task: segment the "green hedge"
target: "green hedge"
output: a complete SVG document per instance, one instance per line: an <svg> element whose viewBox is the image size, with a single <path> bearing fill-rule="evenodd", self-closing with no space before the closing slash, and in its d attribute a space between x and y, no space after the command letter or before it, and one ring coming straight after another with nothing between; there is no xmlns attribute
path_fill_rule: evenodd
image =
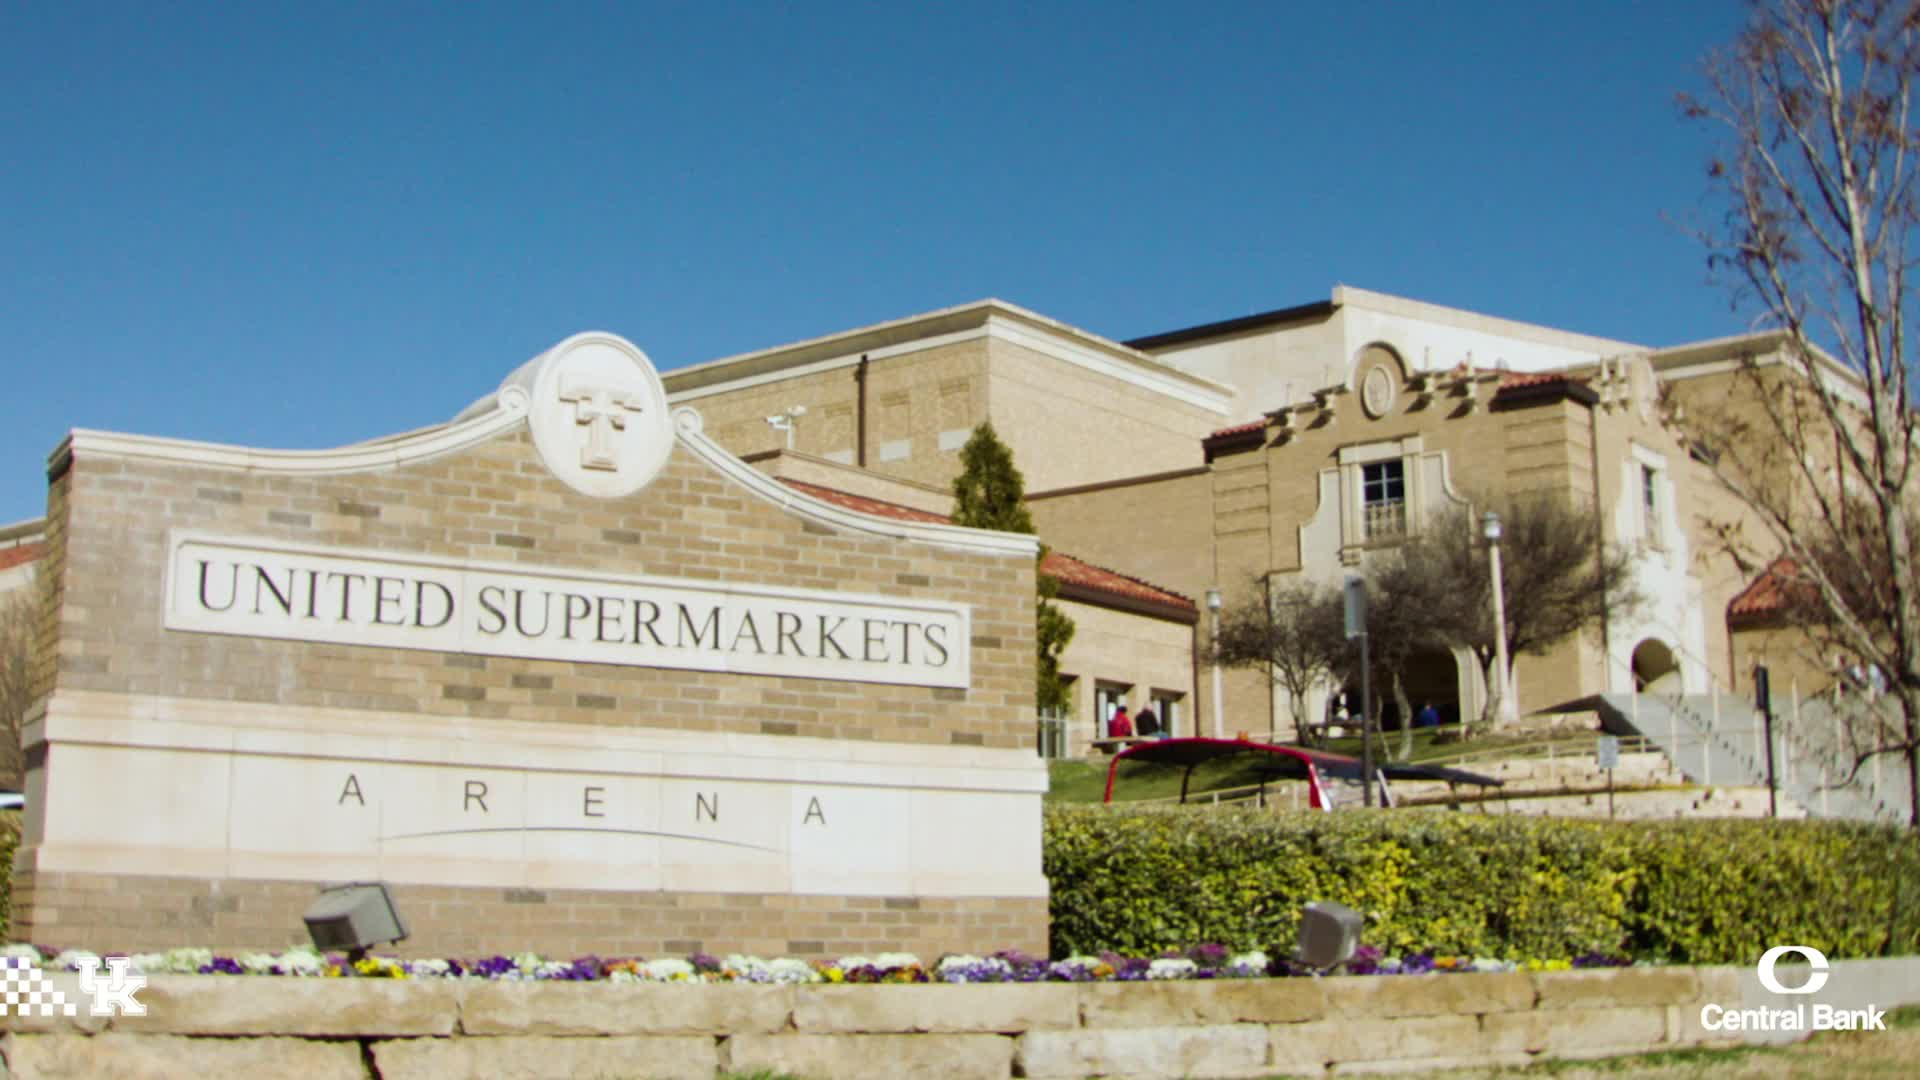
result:
<svg viewBox="0 0 1920 1080"><path fill-rule="evenodd" d="M0 811L0 943L9 940L11 909L11 894L10 885L13 856L21 835L21 816L18 810Z"/></svg>
<svg viewBox="0 0 1920 1080"><path fill-rule="evenodd" d="M1517 959L1569 958L1597 951L1662 962L1749 964L1772 944L1805 944L1839 958L1920 952L1920 839L1903 830L1843 822L1710 820L1615 823L1422 811L1309 813L1060 806L1046 809L1044 863L1051 884L1052 947L1056 956L1111 950L1134 954L1210 942L1291 951L1301 905L1314 899L1345 902L1368 916L1362 940L1392 954L1416 950Z"/></svg>

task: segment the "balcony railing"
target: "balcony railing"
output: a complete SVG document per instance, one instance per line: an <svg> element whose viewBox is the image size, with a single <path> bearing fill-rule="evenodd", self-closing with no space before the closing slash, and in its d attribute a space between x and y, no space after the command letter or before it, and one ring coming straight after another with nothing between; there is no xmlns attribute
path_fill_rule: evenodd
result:
<svg viewBox="0 0 1920 1080"><path fill-rule="evenodd" d="M1406 508L1404 498L1367 503L1364 508L1364 536L1367 541L1373 541L1398 538L1406 534Z"/></svg>

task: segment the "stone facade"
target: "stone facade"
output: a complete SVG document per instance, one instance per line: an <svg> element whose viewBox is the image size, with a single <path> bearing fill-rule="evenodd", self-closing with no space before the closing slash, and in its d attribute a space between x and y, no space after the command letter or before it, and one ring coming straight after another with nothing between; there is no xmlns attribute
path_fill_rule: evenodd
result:
<svg viewBox="0 0 1920 1080"><path fill-rule="evenodd" d="M210 1070L362 1076L364 1062L381 1076L637 1074L704 1078L756 1069L835 1077L1264 1077L1426 1072L1438 1067L1512 1065L1699 1047L1792 1040L1795 1032L1707 1030L1705 1010L1793 1005L1761 989L1751 969L1635 968L1598 971L1111 984L792 986L345 980L156 976L141 993L145 1017L14 1018L0 1044L11 1076L47 1078L106 1075L163 1076ZM1914 958L1834 961L1828 987L1812 1000L1833 1008L1892 1008L1920 1000ZM68 996L78 993L72 975L52 978Z"/></svg>
<svg viewBox="0 0 1920 1080"><path fill-rule="evenodd" d="M1749 576L1709 540L1710 523L1742 520L1742 511L1663 422L1662 387L1695 401L1725 397L1736 358L1767 347L1758 337L1661 350L1342 287L1325 302L1114 344L994 302L927 315L678 372L671 385L706 402L740 400L743 419L774 410L764 388L777 385L811 409L829 399L809 396L817 365L858 360L857 346L883 349L864 370L870 395L889 366L918 387L885 392L931 401L941 379L987 380L983 408L1024 469L1036 524L1049 544L1192 598L1218 588L1232 602L1293 574L1333 582L1394 542L1368 537L1362 474L1372 464L1397 461L1403 466L1408 531L1437 511L1531 491L1564 495L1600 509L1608 539L1630 550L1648 603L1589 633L1514 659L1518 698L1527 709L1651 683L1695 692L1742 679L1723 612ZM1321 715L1325 693L1294 703L1257 673L1227 672L1219 731L1287 734L1297 719ZM1476 713L1487 695L1479 667L1463 649L1440 649L1408 676L1447 709ZM938 492L953 470L919 465L923 437L915 437L912 469L896 461L846 459L856 471L906 477ZM1076 349L1130 362L1133 378L1062 359ZM1212 733L1211 674L1201 671L1192 711ZM911 415L923 436L945 431L924 407ZM1168 370L1199 380L1186 386L1165 381ZM1193 422L1215 421L1196 443Z"/></svg>
<svg viewBox="0 0 1920 1080"><path fill-rule="evenodd" d="M1206 379L1156 362L1142 353L999 301L983 302L676 370L664 378L672 401L701 407L718 442L737 454L750 457L786 446L787 435L766 421L797 406L806 410L793 425L793 450L894 478L944 488L958 473L958 450L976 425L990 419L1015 453L1031 492L1112 478L1115 452L1123 452L1130 467L1152 471L1200 465L1199 440L1226 417L1230 390Z"/></svg>

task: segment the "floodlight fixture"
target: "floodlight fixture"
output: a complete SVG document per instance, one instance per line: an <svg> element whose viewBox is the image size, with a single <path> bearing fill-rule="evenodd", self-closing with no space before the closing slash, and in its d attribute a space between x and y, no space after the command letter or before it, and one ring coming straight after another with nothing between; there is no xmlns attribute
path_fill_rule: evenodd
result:
<svg viewBox="0 0 1920 1080"><path fill-rule="evenodd" d="M786 433L786 449L793 450L796 421L807 413L805 405L794 405L783 411L765 417L765 422L774 430Z"/></svg>
<svg viewBox="0 0 1920 1080"><path fill-rule="evenodd" d="M1319 971L1329 970L1350 960L1357 949L1364 920L1357 911L1340 903L1328 901L1316 901L1305 904L1298 934L1295 959Z"/></svg>
<svg viewBox="0 0 1920 1080"><path fill-rule="evenodd" d="M358 882L326 887L306 909L304 920L315 947L320 950L346 950L353 960L361 959L372 946L404 940L408 932L385 884L374 882Z"/></svg>

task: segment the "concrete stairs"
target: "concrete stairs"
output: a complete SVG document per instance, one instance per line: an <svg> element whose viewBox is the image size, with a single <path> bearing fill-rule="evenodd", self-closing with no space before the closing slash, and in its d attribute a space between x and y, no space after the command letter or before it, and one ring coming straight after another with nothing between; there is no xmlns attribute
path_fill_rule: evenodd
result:
<svg viewBox="0 0 1920 1080"><path fill-rule="evenodd" d="M1774 769L1780 796L1805 809L1807 815L1900 824L1906 820L1905 765L1894 758L1884 758L1878 771L1868 767L1850 776L1854 758L1852 747L1872 723L1892 723L1892 706L1884 700L1875 706L1857 698L1837 703L1824 698L1790 704L1783 714L1777 703L1774 730ZM1766 788L1768 771L1763 719L1749 700L1725 693L1684 695L1646 693L1603 695L1599 700L1603 721L1610 732L1644 735L1694 784Z"/></svg>

